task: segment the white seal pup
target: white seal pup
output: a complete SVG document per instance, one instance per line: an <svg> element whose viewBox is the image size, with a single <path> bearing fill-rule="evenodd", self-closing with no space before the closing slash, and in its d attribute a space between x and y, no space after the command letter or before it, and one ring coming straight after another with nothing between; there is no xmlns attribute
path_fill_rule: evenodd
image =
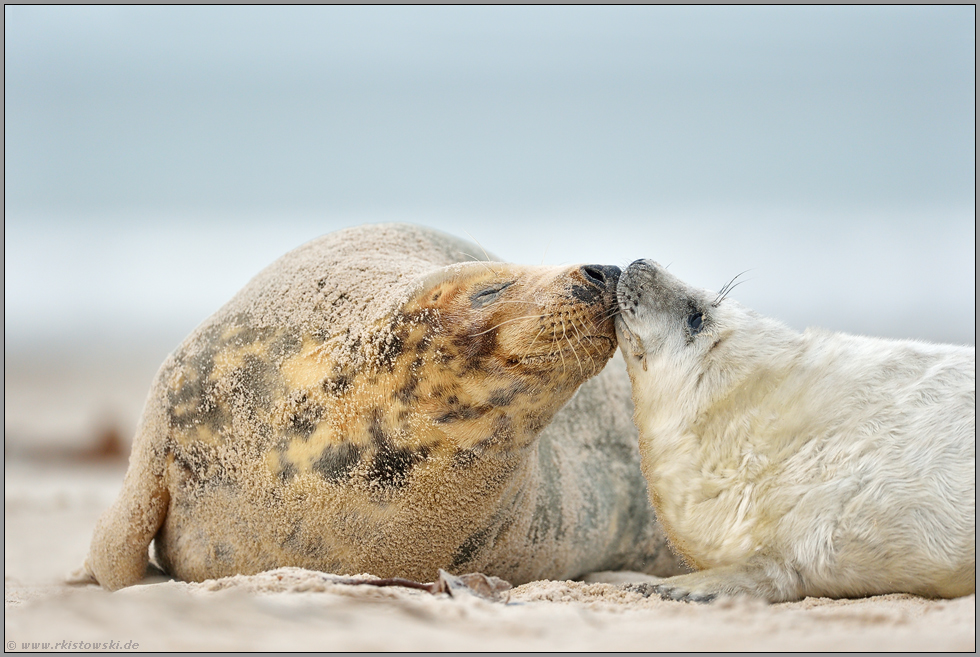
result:
<svg viewBox="0 0 980 657"><path fill-rule="evenodd" d="M340 574L363 574L433 581L442 569L456 573L478 571L517 583L543 578L569 578L596 570L628 569L659 573L683 572L680 562L668 549L646 496L633 425L628 376L620 358L603 370L615 350L615 266L528 267L492 262L468 262L479 247L433 230L397 224L354 227L316 239L277 260L192 333L164 363L153 383L137 433L123 491L96 526L85 569L110 590L141 581L152 540L160 567L177 578L191 581L293 566Z"/></svg>
<svg viewBox="0 0 980 657"><path fill-rule="evenodd" d="M673 546L698 572L664 579L652 589L668 599L707 601L718 595L750 594L772 602L796 600L806 596L853 597L900 592L932 597L953 597L975 593L975 348L861 337L810 329L801 334L772 319L757 314L720 295L686 285L653 261L643 260L632 263L619 279L617 333L631 378L642 465L654 506Z"/></svg>

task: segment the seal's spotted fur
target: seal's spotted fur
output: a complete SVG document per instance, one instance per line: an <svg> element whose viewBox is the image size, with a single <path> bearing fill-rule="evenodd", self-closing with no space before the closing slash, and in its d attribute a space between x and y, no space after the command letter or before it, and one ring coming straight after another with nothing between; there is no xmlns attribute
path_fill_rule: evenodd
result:
<svg viewBox="0 0 980 657"><path fill-rule="evenodd" d="M147 543L154 537L161 567L182 579L195 580L293 565L333 572L432 579L438 568L481 571L518 582L544 577L568 577L607 568L676 570L649 508L634 502L643 489L629 427L628 383L619 363L566 410L563 435L541 434L582 383L599 373L614 352L615 267L527 267L481 262L451 264L473 248L442 234L406 226L374 226L327 236L281 259L196 332L165 363L156 379L136 441L124 492L97 526L89 561L90 572L108 589L137 582L145 568ZM358 262L381 263L382 275L369 268L361 277L338 274L337 249L356 273ZM587 412L607 422L597 430L582 426ZM589 399L596 393L608 396L598 414ZM296 303L291 313L276 306ZM606 417L621 414L625 424Z"/></svg>

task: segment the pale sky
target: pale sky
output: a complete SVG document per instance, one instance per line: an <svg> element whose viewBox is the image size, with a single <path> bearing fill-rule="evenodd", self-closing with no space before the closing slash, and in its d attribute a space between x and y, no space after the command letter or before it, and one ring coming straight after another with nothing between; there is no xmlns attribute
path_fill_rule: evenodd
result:
<svg viewBox="0 0 980 657"><path fill-rule="evenodd" d="M414 220L475 240L508 261L618 264L650 256L700 286L718 288L739 271L752 270L739 301L795 325L952 341L975 341L975 7L915 7L9 7L5 7L5 326L7 337L104 333L151 325L182 336L278 255L319 234L364 221Z"/></svg>

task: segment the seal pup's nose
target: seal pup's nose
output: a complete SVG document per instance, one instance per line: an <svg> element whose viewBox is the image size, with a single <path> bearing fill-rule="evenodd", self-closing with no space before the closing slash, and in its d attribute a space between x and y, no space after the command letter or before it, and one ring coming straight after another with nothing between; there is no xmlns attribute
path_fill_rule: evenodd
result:
<svg viewBox="0 0 980 657"><path fill-rule="evenodd" d="M602 289L610 288L614 289L621 273L620 267L615 266L593 265L585 265L580 269L585 280Z"/></svg>

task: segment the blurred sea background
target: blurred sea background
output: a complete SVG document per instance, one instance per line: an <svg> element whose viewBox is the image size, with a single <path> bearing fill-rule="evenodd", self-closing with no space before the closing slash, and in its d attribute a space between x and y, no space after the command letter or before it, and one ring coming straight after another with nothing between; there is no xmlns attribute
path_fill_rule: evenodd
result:
<svg viewBox="0 0 980 657"><path fill-rule="evenodd" d="M976 277L976 161L975 6L670 7L329 7L90 7L5 5L4 454L126 450L153 374L168 352L261 269L287 251L318 235L365 222L404 221L425 224L474 241L503 260L531 264L625 264L649 256L691 283L714 290L747 269L732 298L801 330L809 326L888 337L975 344Z"/></svg>

